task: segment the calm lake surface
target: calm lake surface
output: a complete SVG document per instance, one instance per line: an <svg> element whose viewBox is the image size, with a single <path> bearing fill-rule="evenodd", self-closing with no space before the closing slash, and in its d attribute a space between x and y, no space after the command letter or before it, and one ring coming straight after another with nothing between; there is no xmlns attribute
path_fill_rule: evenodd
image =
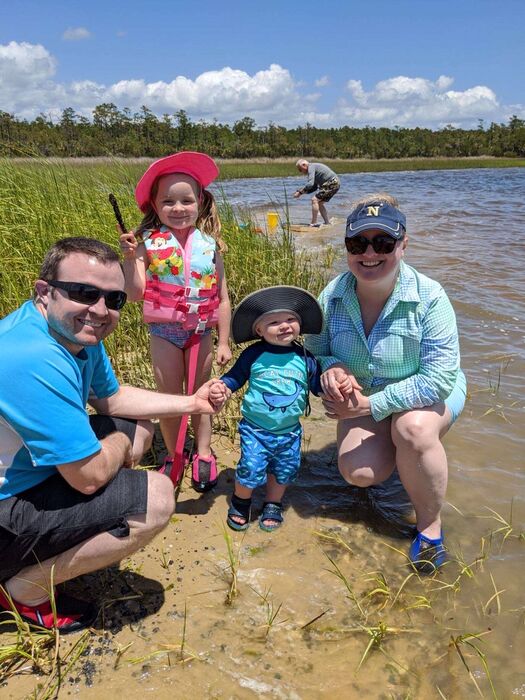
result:
<svg viewBox="0 0 525 700"><path fill-rule="evenodd" d="M259 530L256 520L264 495L254 497L253 522L246 535L232 534L230 557L223 527L238 451L220 438L215 446L222 469L214 492L199 496L184 482L172 523L154 543L117 568L85 577L78 589L106 601L101 626L71 672L66 670L61 697L89 698L126 695L129 700L195 698L329 700L460 700L477 697L508 699L525 697L525 593L525 442L523 380L525 372L525 169L471 170L343 175L341 191L327 206L335 225L296 235L297 248L312 251L330 244L337 249L333 275L345 270L344 222L351 201L369 192L386 191L397 196L408 220L409 244L405 261L443 284L456 308L461 339L462 364L470 390L465 411L445 439L450 477L443 522L451 559L436 578L417 578L407 568L408 532L406 504L396 484L364 490L350 488L339 476L335 460L334 423L325 418L319 399L312 402L312 415L305 422L305 462L297 482L287 490L284 528L270 535ZM231 180L221 187L231 205L249 211L264 225L267 210L277 210L284 219L287 199L292 223L309 221L309 196L294 201L292 194L305 178ZM12 700L32 695L36 677L29 675L11 681L2 693ZM235 568L238 594L228 606L224 601Z"/></svg>

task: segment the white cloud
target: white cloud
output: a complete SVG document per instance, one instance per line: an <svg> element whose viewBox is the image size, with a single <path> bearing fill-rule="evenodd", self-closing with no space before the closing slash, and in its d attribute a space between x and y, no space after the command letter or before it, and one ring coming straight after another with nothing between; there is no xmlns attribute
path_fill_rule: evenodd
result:
<svg viewBox="0 0 525 700"><path fill-rule="evenodd" d="M349 80L346 86L354 104L349 104L345 99L341 100L336 111L339 119L358 125L368 124L373 125L425 126L434 128L454 123L468 127L475 125L478 119L497 120L501 115L501 107L493 90L485 86L477 86L461 91L446 90L453 84L453 77L441 76L435 81L417 77L398 76L378 82L370 92L365 91L361 82L357 80Z"/></svg>
<svg viewBox="0 0 525 700"><path fill-rule="evenodd" d="M28 114L34 116L49 106L50 102L55 102L57 98L52 95L57 91L57 85L52 80L56 70L56 59L41 45L35 45L24 42L20 43L12 42L6 45L0 45L0 102L3 110L13 112L21 116Z"/></svg>
<svg viewBox="0 0 525 700"><path fill-rule="evenodd" d="M328 76L324 75L318 79L314 83L316 87L324 87L328 85L330 81Z"/></svg>
<svg viewBox="0 0 525 700"><path fill-rule="evenodd" d="M62 83L56 80L57 60L43 45L12 42L0 46L0 108L23 118L32 119L42 111L56 119L65 107L71 107L81 114L91 118L93 107L103 102L113 102L121 109L128 106L133 113L146 104L157 115L185 110L192 120L214 120L230 123L249 115L261 126L271 122L289 127L308 123L326 127L346 124L357 126L368 124L376 126L425 126L436 128L451 123L466 127L477 126L478 119L507 122L511 114L525 117L525 107L521 105L500 106L494 91L486 86L476 86L460 91L451 89L453 78L442 75L434 81L419 77L397 76L380 81L368 92L360 80L348 80L344 94L332 105L321 105L322 92L308 93L306 85L295 80L289 70L277 64L252 74L230 67L204 72L193 79L179 75L168 81L147 82L139 78L123 80L107 85L91 80Z"/></svg>
<svg viewBox="0 0 525 700"><path fill-rule="evenodd" d="M78 41L88 39L91 37L91 32L87 29L83 27L74 27L76 28L69 27L63 32L62 38L67 41Z"/></svg>

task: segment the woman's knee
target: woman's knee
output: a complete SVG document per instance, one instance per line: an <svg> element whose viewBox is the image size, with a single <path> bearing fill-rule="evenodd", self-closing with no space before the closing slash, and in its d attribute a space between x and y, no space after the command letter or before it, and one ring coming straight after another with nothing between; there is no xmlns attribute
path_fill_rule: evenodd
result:
<svg viewBox="0 0 525 700"><path fill-rule="evenodd" d="M365 488L385 481L390 475L394 468L394 464L390 467L386 465L377 466L373 465L368 466L364 465L359 466L353 465L347 460L340 458L338 466L342 477L350 484L358 487Z"/></svg>
<svg viewBox="0 0 525 700"><path fill-rule="evenodd" d="M433 446L439 439L439 429L438 422L434 420L432 415L423 411L411 411L399 416L392 424L392 438L396 448L403 446L407 446L418 452L423 452Z"/></svg>

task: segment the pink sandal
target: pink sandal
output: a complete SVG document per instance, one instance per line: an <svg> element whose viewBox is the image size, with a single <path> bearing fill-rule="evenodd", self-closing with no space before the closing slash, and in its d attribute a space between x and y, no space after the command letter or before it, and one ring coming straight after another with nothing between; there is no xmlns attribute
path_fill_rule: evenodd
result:
<svg viewBox="0 0 525 700"><path fill-rule="evenodd" d="M179 485L186 467L189 463L189 454L185 449L183 456L182 464L177 464L174 455L167 455L162 465L158 470L158 472L166 475L171 479L175 488Z"/></svg>
<svg viewBox="0 0 525 700"><path fill-rule="evenodd" d="M195 490L199 492L205 492L213 488L216 484L218 480L218 473L216 459L215 455L213 453L208 457L201 456L197 453L195 453L192 462L192 485Z"/></svg>

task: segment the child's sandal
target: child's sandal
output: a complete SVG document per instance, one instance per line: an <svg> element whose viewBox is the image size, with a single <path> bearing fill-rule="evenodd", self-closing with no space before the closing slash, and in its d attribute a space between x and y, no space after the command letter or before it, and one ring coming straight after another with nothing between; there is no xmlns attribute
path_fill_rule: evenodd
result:
<svg viewBox="0 0 525 700"><path fill-rule="evenodd" d="M259 518L259 527L264 531L271 532L281 527L284 519L282 513L282 504L274 502L265 502L263 505L263 509ZM264 521L268 521L266 520L274 521L274 524L270 525L266 525Z"/></svg>
<svg viewBox="0 0 525 700"><path fill-rule="evenodd" d="M241 499L235 495L233 495L230 507L229 507L227 515L227 525L232 529L236 531L243 531L249 528L251 512L251 499Z"/></svg>

